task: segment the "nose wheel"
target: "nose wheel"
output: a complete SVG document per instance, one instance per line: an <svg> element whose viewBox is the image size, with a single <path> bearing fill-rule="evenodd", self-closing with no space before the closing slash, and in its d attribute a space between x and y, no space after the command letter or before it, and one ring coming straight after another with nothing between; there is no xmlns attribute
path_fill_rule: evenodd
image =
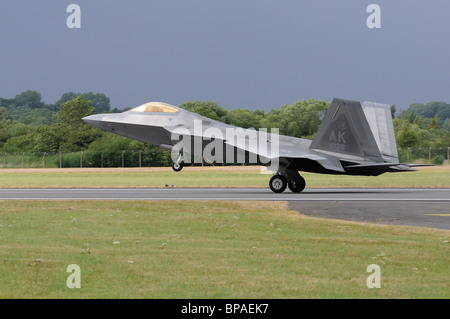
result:
<svg viewBox="0 0 450 319"><path fill-rule="evenodd" d="M172 169L176 172L178 172L182 170L184 166L183 162L177 162L173 164L172 165Z"/></svg>

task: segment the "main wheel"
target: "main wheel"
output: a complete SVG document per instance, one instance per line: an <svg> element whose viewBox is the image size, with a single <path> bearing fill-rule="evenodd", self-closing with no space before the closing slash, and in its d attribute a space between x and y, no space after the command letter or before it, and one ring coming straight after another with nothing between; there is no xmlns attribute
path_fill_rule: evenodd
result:
<svg viewBox="0 0 450 319"><path fill-rule="evenodd" d="M295 180L291 181L292 180L288 181L288 186L291 191L295 193L299 193L303 191L305 189L306 183L303 177L300 176L300 179Z"/></svg>
<svg viewBox="0 0 450 319"><path fill-rule="evenodd" d="M276 193L281 193L286 189L287 185L287 180L284 176L280 175L273 175L269 182L269 186L272 191Z"/></svg>
<svg viewBox="0 0 450 319"><path fill-rule="evenodd" d="M182 170L184 165L183 166L183 162L177 162L173 164L172 165L172 169L176 172L178 172Z"/></svg>

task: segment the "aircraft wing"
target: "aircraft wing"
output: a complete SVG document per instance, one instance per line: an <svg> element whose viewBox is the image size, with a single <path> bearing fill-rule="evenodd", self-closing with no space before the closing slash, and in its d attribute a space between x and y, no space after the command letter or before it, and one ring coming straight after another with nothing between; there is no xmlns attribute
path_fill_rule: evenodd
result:
<svg viewBox="0 0 450 319"><path fill-rule="evenodd" d="M268 133L266 138L265 134L261 137L260 132L256 132L256 135L249 139L251 142L243 144L238 142L235 140L225 140L226 144L237 148L238 150L248 152L261 157L271 160L287 161L304 160L308 160L316 162L321 165L324 169L343 173L345 171L337 157L330 156L309 150L311 140L304 139L272 134ZM269 140L265 147L261 147L258 142L259 137Z"/></svg>

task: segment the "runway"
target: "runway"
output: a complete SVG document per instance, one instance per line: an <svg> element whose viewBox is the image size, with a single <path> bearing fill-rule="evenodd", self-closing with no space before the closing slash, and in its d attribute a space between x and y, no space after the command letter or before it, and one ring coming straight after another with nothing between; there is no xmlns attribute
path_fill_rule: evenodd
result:
<svg viewBox="0 0 450 319"><path fill-rule="evenodd" d="M264 188L169 188L94 188L90 189L82 188L60 188L10 189L0 189L0 199L52 199L108 200L255 200L284 201L400 201L450 202L450 189L307 189L301 193L293 193L288 190L280 194L276 194Z"/></svg>
<svg viewBox="0 0 450 319"><path fill-rule="evenodd" d="M12 199L25 200L238 200L261 201L288 201L290 209L296 210L305 215L328 218L388 224L405 225L450 229L450 189L308 189L301 193L293 193L288 190L280 194L275 194L268 189L250 188L169 188L136 188L118 189L113 188L83 189L66 188L50 189L0 189L0 200Z"/></svg>

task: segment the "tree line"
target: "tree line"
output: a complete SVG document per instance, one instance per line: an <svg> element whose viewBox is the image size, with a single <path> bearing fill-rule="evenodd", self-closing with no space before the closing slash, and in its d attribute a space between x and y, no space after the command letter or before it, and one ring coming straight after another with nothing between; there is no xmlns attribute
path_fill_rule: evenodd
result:
<svg viewBox="0 0 450 319"><path fill-rule="evenodd" d="M48 153L89 151L93 154L102 152L102 163L106 166L118 166L116 155L113 160L111 155L124 150L140 151L146 163L153 166L167 166L171 163L170 155L156 147L99 130L83 122L82 117L97 113L119 112L128 110L111 109L109 97L102 93L78 93L72 92L64 93L55 104L45 104L39 92L28 90L10 99L0 98L0 152L5 153L42 152ZM309 99L285 105L267 111L242 108L227 109L212 101L189 101L182 103L179 107L225 123L245 128L279 128L280 134L302 138L313 139L331 102ZM396 115L396 106L391 107L398 148L431 147L450 147L450 105L443 102L430 102L426 104L414 103L405 111Z"/></svg>

